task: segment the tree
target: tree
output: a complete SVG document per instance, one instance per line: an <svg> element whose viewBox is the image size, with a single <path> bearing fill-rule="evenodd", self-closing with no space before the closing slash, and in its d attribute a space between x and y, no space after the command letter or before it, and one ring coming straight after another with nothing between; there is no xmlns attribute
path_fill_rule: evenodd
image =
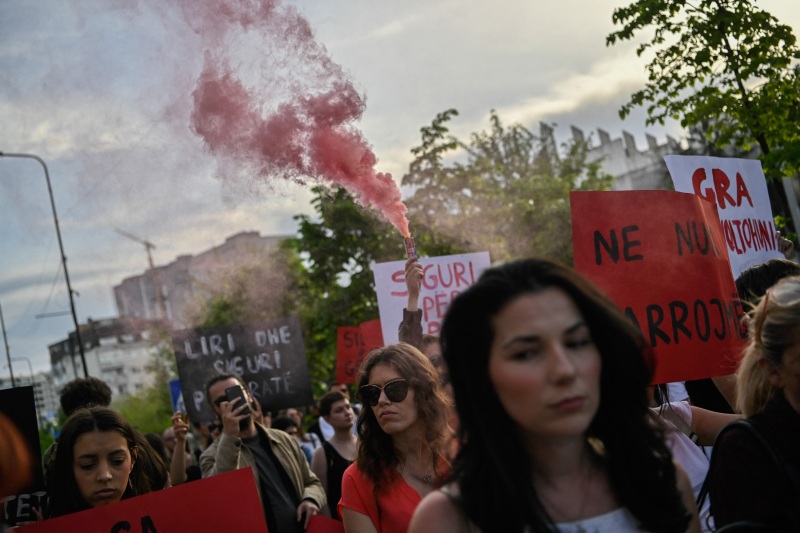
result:
<svg viewBox="0 0 800 533"><path fill-rule="evenodd" d="M177 376L176 362L172 346L170 329L162 327L152 327L149 332L154 352L151 360L145 370L154 376L154 383L135 394L126 396L114 401L114 406L130 421L133 426L143 433L153 432L161 435L164 429L171 426L171 417L173 413L172 404L168 382Z"/></svg>
<svg viewBox="0 0 800 533"><path fill-rule="evenodd" d="M630 6L614 9L613 22L623 27L607 36L607 46L630 39L647 29L654 31L650 39L637 47L637 55L652 53L652 59L647 68L649 75L647 86L633 94L619 112L623 119L635 107L647 104L648 124L663 123L668 118L679 120L683 128L706 122L708 138L721 148L731 144L746 152L756 143L761 151L761 160L775 207L784 216L788 216L788 208L782 188L775 186L775 179L795 175L800 169L800 72L795 64L800 55L795 36L789 26L781 24L770 14L757 8L751 0L700 0L691 3L684 0L637 0Z"/></svg>
<svg viewBox="0 0 800 533"><path fill-rule="evenodd" d="M571 229L569 194L570 190L605 190L611 187L613 177L601 173L599 161L588 162L588 146L584 143L573 142L566 145L561 155L520 124L505 127L494 110L490 115L491 130L472 134L468 143L449 134L446 123L459 113L451 109L437 115L430 126L422 128L422 144L411 151L416 156L403 180L403 185L414 187L414 194L408 201L410 219L419 223L424 232L453 249L489 251L493 262L534 255L549 257L567 264L572 264Z"/></svg>
<svg viewBox="0 0 800 533"><path fill-rule="evenodd" d="M292 282L289 272L290 259L283 250L268 252L261 250L253 250L240 252L235 265L220 269L207 280L196 282L200 288L198 295L191 306L189 321L199 327L209 327L262 321L266 319L285 316L291 306L288 294Z"/></svg>
<svg viewBox="0 0 800 533"><path fill-rule="evenodd" d="M286 241L286 247L296 255L291 270L294 278L292 293L304 332L308 362L313 384L320 392L335 374L337 327L355 325L379 317L371 263L402 259L404 250L402 234L359 205L344 189L330 191L321 187L315 187L312 203L315 210L315 218L304 215L294 217L299 223L299 237Z"/></svg>
<svg viewBox="0 0 800 533"><path fill-rule="evenodd" d="M411 150L415 158L402 182L414 188L414 195L408 200L410 228L420 256L436 256L497 248L496 259L527 255L543 249L549 255L571 262L571 241L568 191L575 188L594 189L609 188L612 178L600 174L599 163L587 164L585 145L570 144L563 160L552 161L532 135L520 125L505 129L496 115L492 114L493 131L474 134L469 145L450 136L445 123L458 112L450 110L438 115L431 126L422 127L422 145ZM371 263L399 260L405 258L402 235L375 214L360 206L342 189L332 191L316 186L313 201L315 216L295 216L299 224L298 237L285 242L294 256L289 269L293 276L291 295L303 328L310 373L318 392L334 375L338 326L355 325L379 317ZM467 162L444 162L453 156L464 156Z"/></svg>

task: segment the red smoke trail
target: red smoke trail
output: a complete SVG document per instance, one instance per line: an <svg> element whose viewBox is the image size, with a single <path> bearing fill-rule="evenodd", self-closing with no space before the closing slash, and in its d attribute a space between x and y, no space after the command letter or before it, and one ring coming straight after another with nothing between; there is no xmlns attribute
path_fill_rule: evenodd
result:
<svg viewBox="0 0 800 533"><path fill-rule="evenodd" d="M205 65L194 92L193 128L204 140L212 154L231 160L261 179L268 180L278 177L302 183L309 178L338 185L351 192L362 205L375 207L405 236L409 235L406 207L402 202L400 191L390 174L375 172L376 157L361 133L353 124L361 118L365 103L341 68L333 62L324 47L315 42L309 23L291 7L281 6L279 1L217 0L206 2L180 0L183 11L196 33L200 35L206 46ZM251 32L274 44L278 34L280 50L288 50L293 59L303 66L301 73L291 74L286 86L290 97L276 106L272 96L247 87L226 56L225 44L229 36ZM291 65L287 68L283 58L278 58L275 71L293 71ZM224 179L234 179L226 174L220 165L220 173Z"/></svg>

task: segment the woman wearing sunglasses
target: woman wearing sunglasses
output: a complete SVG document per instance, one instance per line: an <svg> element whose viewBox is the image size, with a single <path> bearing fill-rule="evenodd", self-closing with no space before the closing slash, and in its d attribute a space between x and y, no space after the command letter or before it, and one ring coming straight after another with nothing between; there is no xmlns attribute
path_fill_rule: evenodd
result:
<svg viewBox="0 0 800 533"><path fill-rule="evenodd" d="M424 499L414 516L409 532L445 531L562 532L594 531L625 532L640 531L669 532L699 531L694 497L686 475L675 467L662 437L650 421L646 388L652 373L652 359L642 335L608 299L572 270L545 260L521 260L486 270L477 282L453 300L445 317L441 336L460 421L459 440L461 444L449 482Z"/></svg>
<svg viewBox="0 0 800 533"><path fill-rule="evenodd" d="M355 463L344 472L339 510L347 533L405 532L415 508L422 498L431 491L446 465L443 448L451 434L446 420L448 401L441 388L437 372L430 362L419 350L405 343L399 343L374 350L368 354L360 370L359 395L364 406L359 416L357 425L359 440Z"/></svg>

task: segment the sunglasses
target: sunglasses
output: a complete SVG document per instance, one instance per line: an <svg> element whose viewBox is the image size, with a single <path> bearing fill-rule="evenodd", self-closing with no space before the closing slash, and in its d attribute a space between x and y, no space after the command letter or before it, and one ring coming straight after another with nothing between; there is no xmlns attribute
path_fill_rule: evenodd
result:
<svg viewBox="0 0 800 533"><path fill-rule="evenodd" d="M395 403L403 401L407 396L409 388L409 384L405 379L399 378L388 382L382 387L373 384L369 385L365 385L360 388L360 396L363 402L371 406L377 406L382 391L384 392L388 400Z"/></svg>
<svg viewBox="0 0 800 533"><path fill-rule="evenodd" d="M207 426L209 431L212 432L223 429L223 425L220 423L212 423Z"/></svg>

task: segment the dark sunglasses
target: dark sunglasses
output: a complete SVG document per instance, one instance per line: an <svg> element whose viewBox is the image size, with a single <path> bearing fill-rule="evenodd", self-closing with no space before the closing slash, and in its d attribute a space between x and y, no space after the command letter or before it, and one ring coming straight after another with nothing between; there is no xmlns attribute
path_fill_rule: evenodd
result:
<svg viewBox="0 0 800 533"><path fill-rule="evenodd" d="M382 390L390 402L402 402L407 396L409 388L409 384L405 379L399 378L388 382L382 387L373 384L369 385L365 385L360 388L360 396L363 402L371 406L377 406Z"/></svg>
<svg viewBox="0 0 800 533"><path fill-rule="evenodd" d="M209 431L212 432L223 429L223 425L220 423L212 423L207 426Z"/></svg>

